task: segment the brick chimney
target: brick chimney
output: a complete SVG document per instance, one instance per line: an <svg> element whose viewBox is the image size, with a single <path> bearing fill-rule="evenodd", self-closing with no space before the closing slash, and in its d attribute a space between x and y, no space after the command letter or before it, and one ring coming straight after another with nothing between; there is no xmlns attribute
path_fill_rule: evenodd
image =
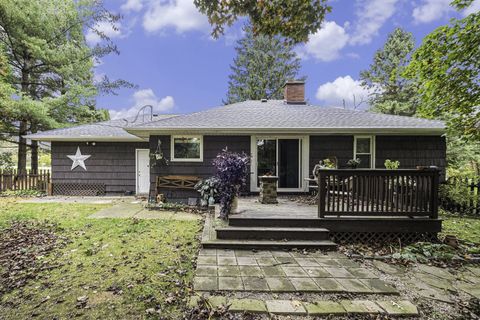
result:
<svg viewBox="0 0 480 320"><path fill-rule="evenodd" d="M285 83L284 88L284 100L285 100L287 104L306 104L305 97L305 82L303 81L294 80L290 80Z"/></svg>

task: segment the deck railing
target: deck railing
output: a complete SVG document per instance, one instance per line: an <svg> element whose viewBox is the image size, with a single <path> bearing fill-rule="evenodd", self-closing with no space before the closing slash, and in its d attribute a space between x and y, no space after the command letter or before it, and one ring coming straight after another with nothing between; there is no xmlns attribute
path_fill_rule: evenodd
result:
<svg viewBox="0 0 480 320"><path fill-rule="evenodd" d="M4 171L0 170L0 193L9 190L25 190L34 189L40 191L48 192L48 185L50 182L50 178L51 178L49 170L39 170L38 172L29 170L23 173L18 173L17 170L6 170Z"/></svg>
<svg viewBox="0 0 480 320"><path fill-rule="evenodd" d="M318 216L322 218L329 216L425 216L435 219L438 217L438 203L439 169L416 170L400 169L396 170L372 169L325 169L319 170L318 181L319 190L318 209Z"/></svg>

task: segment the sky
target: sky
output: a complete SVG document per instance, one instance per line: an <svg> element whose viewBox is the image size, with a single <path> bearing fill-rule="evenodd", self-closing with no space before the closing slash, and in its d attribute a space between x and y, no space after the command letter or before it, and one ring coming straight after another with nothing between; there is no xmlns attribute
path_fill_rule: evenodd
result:
<svg viewBox="0 0 480 320"><path fill-rule="evenodd" d="M108 23L97 27L114 41L120 51L119 55L110 55L101 59L95 67L95 77L99 79L106 74L111 79L125 79L137 85L136 89L120 89L117 95L104 95L97 98L97 107L109 109L112 118L121 118L135 115L142 106L149 104L153 106L155 113L189 113L221 105L226 96L231 65L235 56L235 42L242 37L243 19L230 28L218 40L211 37L211 28L205 16L199 13L193 4L193 0L106 0L105 5L112 12L121 14L122 18L113 29ZM480 9L480 0L476 0L472 6L463 12L454 11L449 5L452 0L329 0L329 4L332 8L320 30L311 36L306 44L298 45L295 49L301 59L301 68L299 76L306 76L306 98L310 104L322 106L342 106L344 100L347 107L353 107L353 96L358 101L367 98L368 93L360 85L358 80L360 71L367 69L371 63L375 52L382 47L389 33L399 26L413 34L418 47L423 37L438 27L447 24L451 18L458 18ZM87 31L86 38L89 45L93 46L101 41L97 35Z"/></svg>

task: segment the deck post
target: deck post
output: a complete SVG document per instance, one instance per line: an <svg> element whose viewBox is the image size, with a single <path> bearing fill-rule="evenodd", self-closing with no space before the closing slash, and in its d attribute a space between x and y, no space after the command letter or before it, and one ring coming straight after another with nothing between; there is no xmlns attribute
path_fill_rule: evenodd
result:
<svg viewBox="0 0 480 320"><path fill-rule="evenodd" d="M318 198L319 196L318 203L318 217L320 218L324 218L325 214L325 209L326 189L326 182L325 177L327 177L323 174L322 170L318 170Z"/></svg>
<svg viewBox="0 0 480 320"><path fill-rule="evenodd" d="M432 173L432 184L431 188L432 188L431 192L432 196L431 201L431 211L430 218L433 219L438 219L438 208L439 204L438 202L439 182L439 178L440 172L438 169L434 169Z"/></svg>

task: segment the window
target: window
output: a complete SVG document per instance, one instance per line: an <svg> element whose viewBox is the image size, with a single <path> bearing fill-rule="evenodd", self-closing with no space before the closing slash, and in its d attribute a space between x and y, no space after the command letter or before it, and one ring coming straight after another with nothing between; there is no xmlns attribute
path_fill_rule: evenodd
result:
<svg viewBox="0 0 480 320"><path fill-rule="evenodd" d="M172 157L172 161L203 161L203 136L172 136L171 145Z"/></svg>
<svg viewBox="0 0 480 320"><path fill-rule="evenodd" d="M374 168L374 148L375 150L374 137L372 136L355 136L354 141L354 159L360 159L360 163L359 168Z"/></svg>

